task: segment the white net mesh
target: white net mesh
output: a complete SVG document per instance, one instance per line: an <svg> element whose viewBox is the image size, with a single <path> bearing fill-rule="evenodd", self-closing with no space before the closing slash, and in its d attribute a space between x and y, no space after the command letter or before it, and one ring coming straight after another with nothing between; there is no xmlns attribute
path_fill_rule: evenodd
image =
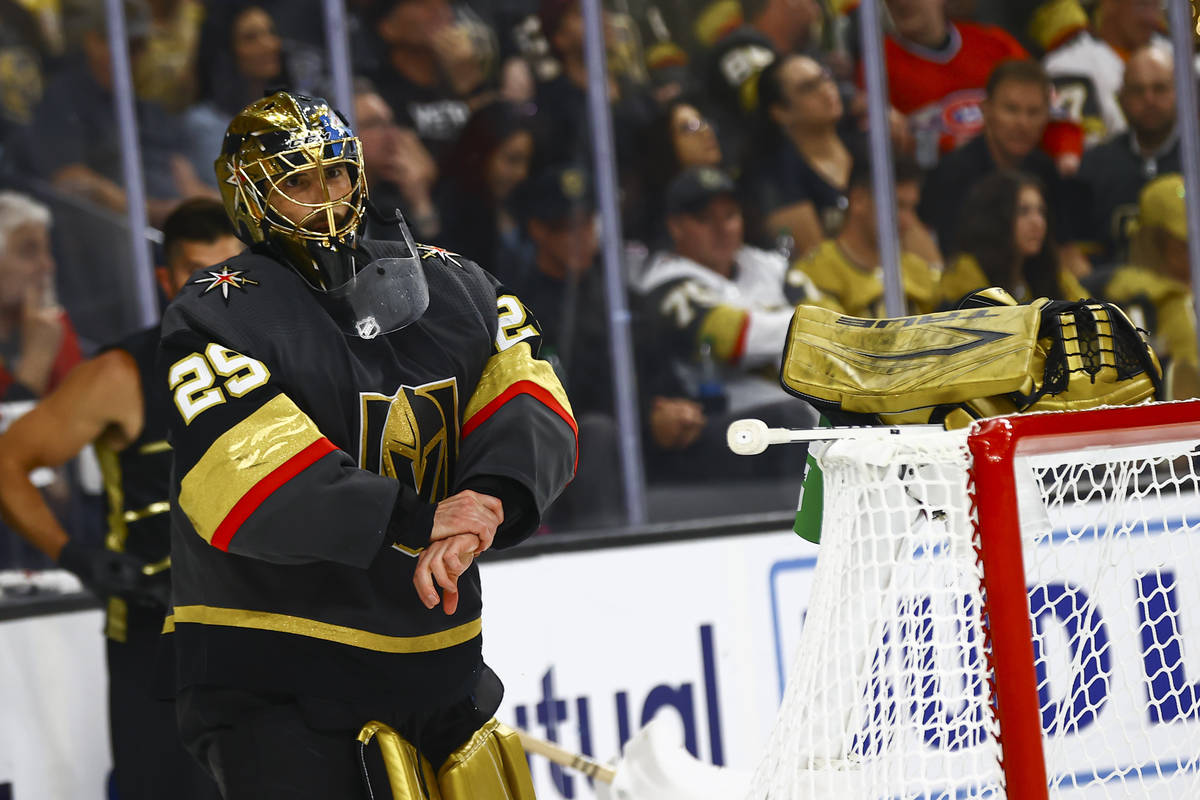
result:
<svg viewBox="0 0 1200 800"><path fill-rule="evenodd" d="M1200 441L1143 447L1106 448L1072 453L1067 464L1061 456L1016 458L1016 476L1028 488L1020 494L1022 544L1029 594L1045 760L1052 797L1143 798L1200 798L1200 497Z"/></svg>
<svg viewBox="0 0 1200 800"><path fill-rule="evenodd" d="M810 602L781 710L749 796L754 799L1005 798L998 725L991 711L991 678L982 611L982 570L976 554L969 496L967 432L864 438L833 443L821 458L825 484L825 518ZM1054 798L1199 798L1200 736L1200 441L1150 447L1126 447L1015 459L1047 774Z"/></svg>
<svg viewBox="0 0 1200 800"><path fill-rule="evenodd" d="M993 798L1001 782L998 748L990 726L979 596L981 576L973 549L966 489L968 457L965 432L911 436L845 440L832 444L822 457L826 500L821 549L798 651L766 757L757 770L751 797L759 799L926 797Z"/></svg>

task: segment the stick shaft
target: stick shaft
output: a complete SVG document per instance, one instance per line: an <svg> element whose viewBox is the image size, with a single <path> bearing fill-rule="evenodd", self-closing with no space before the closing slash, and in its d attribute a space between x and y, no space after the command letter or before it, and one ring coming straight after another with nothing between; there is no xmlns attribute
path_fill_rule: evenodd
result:
<svg viewBox="0 0 1200 800"><path fill-rule="evenodd" d="M523 730L516 729L523 747L528 752L543 756L553 762L577 771L589 777L611 784L615 777L615 770L584 755L571 752L551 742L535 737Z"/></svg>
<svg viewBox="0 0 1200 800"><path fill-rule="evenodd" d="M918 431L944 430L942 425L906 425L902 427L884 427L880 426L852 427L818 428L809 430L780 428L768 428L768 443L779 444L795 442L828 440L850 438L859 438L886 433L894 435L902 435Z"/></svg>

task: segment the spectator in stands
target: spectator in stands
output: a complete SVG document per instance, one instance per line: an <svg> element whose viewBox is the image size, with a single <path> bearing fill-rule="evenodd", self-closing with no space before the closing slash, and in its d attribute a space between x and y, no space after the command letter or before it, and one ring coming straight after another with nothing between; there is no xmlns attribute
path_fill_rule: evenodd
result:
<svg viewBox="0 0 1200 800"><path fill-rule="evenodd" d="M312 61L301 49L285 52L272 15L263 4L249 0L225 0L210 6L201 37L201 50L205 55L199 74L198 102L186 115L194 163L203 164L205 177L213 181L212 165L220 151L228 120L248 103L261 97L270 89L283 86L302 92L320 91L320 74L309 67L302 75L291 69L292 60Z"/></svg>
<svg viewBox="0 0 1200 800"><path fill-rule="evenodd" d="M138 61L134 82L139 98L155 103L170 112L179 112L192 102L197 89L196 63L205 11L204 4L199 0L148 0L150 17L145 49Z"/></svg>
<svg viewBox="0 0 1200 800"><path fill-rule="evenodd" d="M490 88L495 51L494 35L465 7L454 8L448 0L378 0L366 17L370 28L382 43L383 55L378 69L369 75L379 93L389 104L400 122L415 129L422 142L438 161L445 154L467 121L471 108L482 101L481 94Z"/></svg>
<svg viewBox="0 0 1200 800"><path fill-rule="evenodd" d="M51 252L49 233L51 218L49 209L25 195L10 191L0 192L0 401L29 400L39 397L59 384L82 357L76 333L66 313L57 303L54 282L55 263Z"/></svg>
<svg viewBox="0 0 1200 800"><path fill-rule="evenodd" d="M600 248L591 183L585 170L572 164L549 169L530 181L523 210L527 232L534 249L533 264L508 283L541 323L542 357L552 363L569 395L579 428L580 456L575 479L556 501L547 524L553 529L564 527L600 527L620 525L622 518L618 439L614 423L613 371L610 357L609 328L603 275L597 261Z"/></svg>
<svg viewBox="0 0 1200 800"><path fill-rule="evenodd" d="M684 169L697 166L723 167L723 152L713 123L692 99L681 97L668 102L656 115L644 132L640 164L626 188L635 194L634 200L626 202L626 218L622 228L626 238L640 241L651 247L659 246L665 237L663 214L665 189L671 179Z"/></svg>
<svg viewBox="0 0 1200 800"><path fill-rule="evenodd" d="M951 307L968 293L991 286L1001 287L1022 303L1040 297L1068 300L1086 298L1088 294L1071 273L1061 267L1053 240L1045 191L1037 177L1012 170L1000 170L990 174L974 184L964 202L958 249L941 278L938 290L940 308Z"/></svg>
<svg viewBox="0 0 1200 800"><path fill-rule="evenodd" d="M995 66L1005 60L1027 58L1027 53L1011 35L999 28L948 19L945 0L886 0L894 28L885 38L885 55L891 105L904 117L915 141L916 156L923 167L930 168L937 162L939 153L946 153L978 135L982 128L981 106L985 99L984 89Z"/></svg>
<svg viewBox="0 0 1200 800"><path fill-rule="evenodd" d="M941 160L924 187L919 208L920 219L935 230L939 247L944 252L953 252L961 244L957 233L964 199L974 184L997 169L1018 169L1036 175L1046 189L1054 219L1069 235L1077 227L1078 203L1070 184L1060 177L1051 158L1038 147L1048 120L1051 86L1043 68L1033 60L1014 60L999 64L988 79L987 97L982 106L984 124L982 133Z"/></svg>
<svg viewBox="0 0 1200 800"><path fill-rule="evenodd" d="M48 85L18 154L35 176L50 180L60 191L82 197L108 209L123 213L127 197L121 183L121 162L117 123L113 109L111 68L104 5L100 0L66 0L63 5L64 27L67 35L69 63ZM215 194L200 178L186 156L183 127L154 104L139 102L136 107L150 223L158 225L180 198L200 194ZM144 0L125 0L126 26L134 62L144 47L149 18Z"/></svg>
<svg viewBox="0 0 1200 800"><path fill-rule="evenodd" d="M710 98L710 109L718 126L722 146L732 164L741 164L747 144L746 131L750 128L758 106L756 82L761 71L779 56L799 53L819 58L814 36L821 18L821 7L815 0L745 0L739 5L717 1L708 4L698 15L694 26L697 42L691 45L701 81Z"/></svg>
<svg viewBox="0 0 1200 800"><path fill-rule="evenodd" d="M1152 345L1164 367L1168 396L1174 399L1200 396L1195 318L1193 306L1184 185L1181 175L1174 173L1160 176L1146 184L1140 192L1137 217L1134 222L1129 262L1113 270L1104 271L1088 284L1102 297L1121 306L1136 324L1150 333Z"/></svg>
<svg viewBox="0 0 1200 800"><path fill-rule="evenodd" d="M1096 143L1124 131L1127 125L1118 97L1127 60L1133 53L1157 40L1161 44L1167 44L1161 33L1165 23L1161 2L1154 0L1097 0L1095 11L1095 27L1091 30L1085 30L1046 55L1044 62L1047 72L1054 78L1057 93L1066 109L1074 109L1088 127L1089 143Z"/></svg>
<svg viewBox="0 0 1200 800"><path fill-rule="evenodd" d="M525 260L525 239L519 227L513 204L515 193L528 176L534 150L534 137L531 118L524 108L504 101L495 101L474 111L440 166L441 180L436 193L442 227L437 241L443 246L488 266L502 280L511 279Z"/></svg>
<svg viewBox="0 0 1200 800"><path fill-rule="evenodd" d="M1146 183L1159 175L1182 171L1179 136L1176 124L1176 96L1173 77L1173 57L1166 47L1151 45L1137 51L1128 59L1118 100L1130 129L1107 142L1085 151L1078 178L1087 191L1089 201L1086 227L1082 228L1083 246L1096 264L1110 265L1123 262L1128 246L1129 224L1136 215L1139 192Z"/></svg>
<svg viewBox="0 0 1200 800"><path fill-rule="evenodd" d="M68 379L0 437L0 512L16 532L64 569L72 570L106 606L106 626L110 728L116 792L122 800L218 800L217 786L180 744L172 703L160 701L153 687L157 651L169 593L169 532L167 508L171 455L165 439L171 401L165 385L155 380L154 364L160 332L157 324L123 340L73 371ZM163 225L167 266L158 268L158 279L168 298L173 297L195 270L228 260L242 250L220 202L199 198L182 204ZM28 477L35 469L59 467L94 442L105 466L106 495L110 502L105 545L89 545L77 531L58 520Z"/></svg>
<svg viewBox="0 0 1200 800"><path fill-rule="evenodd" d="M11 0L0 2L0 63L6 66L0 70L0 148L4 145L14 127L29 125L34 109L41 97L45 83L43 70L50 52L46 38L31 9Z"/></svg>
<svg viewBox="0 0 1200 800"><path fill-rule="evenodd" d="M802 257L839 227L847 204L845 194L853 161L852 145L842 140L837 127L844 111L838 89L828 69L808 56L788 55L776 60L761 72L758 83L758 130L743 177L746 196L751 218L751 240L767 245L779 244L781 239L790 243L782 247Z"/></svg>
<svg viewBox="0 0 1200 800"><path fill-rule="evenodd" d="M810 282L826 297L835 301L846 314L858 317L885 317L883 276L880 260L872 182L872 165L864 158L858 158L849 179L848 202L844 223L836 238L827 239L805 257L794 262L789 269L785 291L793 303L805 302L810 293ZM933 310L938 276L937 268L915 253L901 252L902 282L908 314L928 313ZM895 201L898 232L902 238L909 228L920 223L915 214L920 195L922 173L914 160L900 157L895 164Z"/></svg>
<svg viewBox="0 0 1200 800"><path fill-rule="evenodd" d="M752 415L774 425L809 427L816 420L808 406L784 394L776 377L781 346L791 321L792 305L783 292L787 262L781 255L744 244L742 215L732 180L717 168L699 167L684 171L671 182L666 193L667 223L672 247L654 257L638 285L639 303L648 328L641 338L643 395L655 399L650 410L646 453L649 475L666 480L722 480L739 477L796 474L803 468L803 448L780 448L769 457L749 459L732 456L725 442L725 430L732 419Z"/></svg>
<svg viewBox="0 0 1200 800"><path fill-rule="evenodd" d="M356 80L354 108L357 129L363 150L364 166L371 191L371 202L387 216L397 209L402 213L415 239L424 242L436 241L441 229L441 222L433 196L433 188L438 176L437 165L413 129L398 124L391 108L364 78Z"/></svg>
<svg viewBox="0 0 1200 800"><path fill-rule="evenodd" d="M579 0L540 0L538 16L551 52L561 66L561 73L537 84L536 99L538 135L535 170L566 163L588 163L592 157L591 130L587 106L587 70L585 61L583 18ZM656 103L646 88L636 85L626 76L609 74L608 78L610 106L618 170L626 171L636 163L634 156L638 151L637 135L656 111Z"/></svg>

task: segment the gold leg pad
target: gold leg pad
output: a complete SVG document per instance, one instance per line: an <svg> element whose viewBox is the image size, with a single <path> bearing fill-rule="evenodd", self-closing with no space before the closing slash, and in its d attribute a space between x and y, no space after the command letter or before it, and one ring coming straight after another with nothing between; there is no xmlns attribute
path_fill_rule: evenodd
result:
<svg viewBox="0 0 1200 800"><path fill-rule="evenodd" d="M476 732L471 739L452 753L438 773L438 782L443 800L536 800L526 757L517 733L493 718Z"/></svg>
<svg viewBox="0 0 1200 800"><path fill-rule="evenodd" d="M426 795L422 788L421 772L424 776L424 784L430 792L428 800L445 800L438 788L438 780L428 760L419 756L415 748L392 728L381 722L373 721L363 727L358 736L358 741L366 745L374 739L379 745L394 800L426 800Z"/></svg>

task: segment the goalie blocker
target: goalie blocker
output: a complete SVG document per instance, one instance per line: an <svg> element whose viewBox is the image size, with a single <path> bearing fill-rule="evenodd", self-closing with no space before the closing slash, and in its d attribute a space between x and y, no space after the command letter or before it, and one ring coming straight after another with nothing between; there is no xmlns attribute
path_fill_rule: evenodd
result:
<svg viewBox="0 0 1200 800"><path fill-rule="evenodd" d="M781 382L786 391L810 403L837 425L936 423L949 429L967 426L973 419L1024 412L1088 409L1104 405L1129 405L1163 397L1162 368L1142 333L1116 305L1092 301L1053 301L1042 298L1021 306L1003 289L991 288L965 297L956 310L911 317L876 319L850 317L813 306L798 306L791 322L781 370Z"/></svg>

